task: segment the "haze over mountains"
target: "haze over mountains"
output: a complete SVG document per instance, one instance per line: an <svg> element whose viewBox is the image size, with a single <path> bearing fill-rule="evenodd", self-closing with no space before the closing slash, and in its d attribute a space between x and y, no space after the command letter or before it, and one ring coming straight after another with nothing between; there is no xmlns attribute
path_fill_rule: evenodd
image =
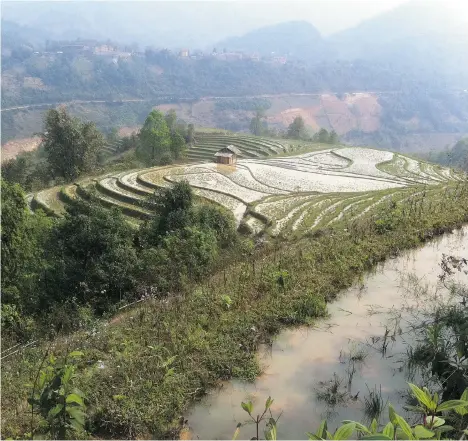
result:
<svg viewBox="0 0 468 441"><path fill-rule="evenodd" d="M225 43L233 48L246 46L247 40L257 38L262 50L273 49L277 52L287 52L290 40L300 40L302 45L316 43L323 38L328 46L339 47L339 55L359 56L362 52L393 40L431 33L444 33L458 29L463 30L468 20L468 9L459 2L446 1L390 0L383 2L373 2L354 0L345 2L338 0L332 3L317 0L312 2L280 2L271 4L260 1L254 2L183 2L71 1L67 2L43 1L2 1L2 19L15 22L36 31L40 39L65 39L84 38L111 39L128 44L135 42L143 47L152 45L157 47L203 49ZM396 8L376 14L379 10L400 3ZM273 37L274 42L268 42L264 36ZM299 25L299 20L309 23L309 29L305 23ZM296 23L295 33L293 23L284 24L291 21Z"/></svg>
<svg viewBox="0 0 468 441"><path fill-rule="evenodd" d="M103 100L107 102L121 99L143 101L158 100L153 105L167 103L164 99L196 101L207 96L237 97L270 94L336 94L343 103L290 105L290 112L301 112L315 121L319 107L340 127L339 134L351 132L355 139L375 145L385 141L385 146L400 146L407 135L441 133L453 135L468 133L468 13L468 3L447 1L391 0L397 7L372 15L371 6L385 3L357 0L326 2L316 0L309 2L274 3L256 2L62 2L2 2L2 105L7 107L78 100ZM81 54L61 56L61 51L44 54L46 40L73 40L77 38L99 40L101 44L109 40L121 46L126 56L107 57ZM235 130L248 130L249 110L242 116L231 114L221 121L221 111L209 111L205 120ZM375 114L346 101L345 94L355 92L374 93L372 109L381 109ZM12 123L6 123L7 114L1 120L13 138L28 127L20 117L9 114ZM346 22L346 14L358 13L349 7L359 3L368 8L358 21L356 14ZM117 118L120 125L136 124L143 112L132 109L135 118ZM178 56L181 48L203 50L197 57ZM283 121L285 109L272 106L273 118ZM336 129L333 121L310 123L313 130L328 124ZM223 57L223 52L242 51L245 56ZM368 118L381 120L379 124L369 125ZM362 127L374 128L370 136ZM219 56L210 55L215 47Z"/></svg>

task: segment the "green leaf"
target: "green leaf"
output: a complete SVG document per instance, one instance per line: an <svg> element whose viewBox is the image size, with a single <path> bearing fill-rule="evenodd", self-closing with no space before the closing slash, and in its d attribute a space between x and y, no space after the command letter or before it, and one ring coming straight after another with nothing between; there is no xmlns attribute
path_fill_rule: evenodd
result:
<svg viewBox="0 0 468 441"><path fill-rule="evenodd" d="M309 432L306 433L306 434L309 440L312 440L321 441L323 438Z"/></svg>
<svg viewBox="0 0 468 441"><path fill-rule="evenodd" d="M468 401L468 388L466 388L462 395L460 399L464 401Z"/></svg>
<svg viewBox="0 0 468 441"><path fill-rule="evenodd" d="M82 426L84 425L84 421L85 415L83 411L80 408L76 407L67 407L67 409L66 410L70 417L76 420L78 424Z"/></svg>
<svg viewBox="0 0 468 441"><path fill-rule="evenodd" d="M72 403L76 403L83 407L84 404L83 399L79 395L72 393L73 394L69 394L66 398L66 403L68 404Z"/></svg>
<svg viewBox="0 0 468 441"><path fill-rule="evenodd" d="M414 438L410 425L400 416L396 414L395 413L397 425L400 427L407 437L407 439L411 440L414 439Z"/></svg>
<svg viewBox="0 0 468 441"><path fill-rule="evenodd" d="M360 432L370 434L373 432L361 423L350 420L345 420L341 422L344 424L354 423L355 425L355 429Z"/></svg>
<svg viewBox="0 0 468 441"><path fill-rule="evenodd" d="M455 409L458 407L464 406L464 407L468 406L468 402L467 401L459 400L450 400L440 404L437 408L437 412L442 412L450 410Z"/></svg>
<svg viewBox="0 0 468 441"><path fill-rule="evenodd" d="M83 430L84 424L80 423L78 420L74 419L70 419L68 425L70 427L79 432L79 431Z"/></svg>
<svg viewBox="0 0 468 441"><path fill-rule="evenodd" d="M426 414L426 412L423 408L419 406L406 405L402 407L405 409L405 410L413 412L418 413Z"/></svg>
<svg viewBox="0 0 468 441"><path fill-rule="evenodd" d="M241 405L241 406L245 412L246 411L250 416L251 414L253 409L253 405L251 401L250 401L247 403L242 402Z"/></svg>
<svg viewBox="0 0 468 441"><path fill-rule="evenodd" d="M277 434L276 421L272 418L270 418L268 426L269 426L269 430L266 430L265 432L265 436L267 440L271 440L273 441L277 440Z"/></svg>
<svg viewBox="0 0 468 441"><path fill-rule="evenodd" d="M391 439L395 438L394 437L394 427L392 423L390 422L384 427L383 432L383 434Z"/></svg>
<svg viewBox="0 0 468 441"><path fill-rule="evenodd" d="M57 404L56 406L49 411L48 415L49 417L53 417L60 413L61 412L63 408L63 404Z"/></svg>
<svg viewBox="0 0 468 441"><path fill-rule="evenodd" d="M427 420L427 424L429 424L431 429L442 426L444 423L445 425L445 419L435 416L433 417L428 417Z"/></svg>
<svg viewBox="0 0 468 441"><path fill-rule="evenodd" d="M271 406L274 400L269 396L266 401L265 404L265 411L267 411Z"/></svg>
<svg viewBox="0 0 468 441"><path fill-rule="evenodd" d="M72 376L74 372L74 367L70 365L71 366L66 366L65 371L62 377L62 382L64 383L68 383L72 377Z"/></svg>
<svg viewBox="0 0 468 441"><path fill-rule="evenodd" d="M327 432L327 424L326 420L322 420L318 430L317 430L315 435L320 439L325 438L326 438Z"/></svg>
<svg viewBox="0 0 468 441"><path fill-rule="evenodd" d="M378 429L378 424L375 418L374 418L371 424L370 428L370 432L372 433L376 433Z"/></svg>
<svg viewBox="0 0 468 441"><path fill-rule="evenodd" d="M431 438L436 434L422 425L417 425L413 430L415 435L418 439L426 439Z"/></svg>
<svg viewBox="0 0 468 441"><path fill-rule="evenodd" d="M70 357L79 357L84 356L84 353L80 351L73 351L67 355Z"/></svg>
<svg viewBox="0 0 468 441"><path fill-rule="evenodd" d="M356 424L352 422L353 423L348 423L343 425L337 429L333 437L334 440L349 440L355 430L356 426Z"/></svg>
<svg viewBox="0 0 468 441"><path fill-rule="evenodd" d="M424 391L415 385L411 383L408 383L408 384L412 391L414 395L420 404L430 410L435 410L437 406L437 402L433 402L431 397Z"/></svg>
<svg viewBox="0 0 468 441"><path fill-rule="evenodd" d="M391 440L394 438L391 438L383 434L375 433L377 434L368 435L360 439L365 440Z"/></svg>
<svg viewBox="0 0 468 441"><path fill-rule="evenodd" d="M456 413L462 416L466 415L468 413L468 409L467 406L460 406L455 409L455 411ZM468 401L468 387L463 393L460 399L460 400L464 401Z"/></svg>
<svg viewBox="0 0 468 441"><path fill-rule="evenodd" d="M395 426L397 425L396 413L392 405L390 404L388 405L389 411L389 418L392 424Z"/></svg>

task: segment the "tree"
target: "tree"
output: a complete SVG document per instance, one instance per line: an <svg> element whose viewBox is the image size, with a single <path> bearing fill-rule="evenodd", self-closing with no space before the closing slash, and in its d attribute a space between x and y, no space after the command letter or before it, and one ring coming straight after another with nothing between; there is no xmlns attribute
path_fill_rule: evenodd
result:
<svg viewBox="0 0 468 441"><path fill-rule="evenodd" d="M171 141L170 146L171 154L173 159L178 159L182 156L184 151L186 147L186 144L184 139L179 132L175 131L171 134Z"/></svg>
<svg viewBox="0 0 468 441"><path fill-rule="evenodd" d="M137 150L137 152L144 161L151 165L155 165L164 153L170 153L169 149L171 141L170 136L170 131L167 125L164 115L159 110L154 110L148 115L140 132L139 137L141 142Z"/></svg>
<svg viewBox="0 0 468 441"><path fill-rule="evenodd" d="M335 130L333 130L329 133L329 137L328 142L331 144L337 144L339 140L338 134L337 134Z"/></svg>
<svg viewBox="0 0 468 441"><path fill-rule="evenodd" d="M288 127L287 133L287 137L293 139L303 139L305 135L306 130L305 129L305 124L303 119L300 115L295 117L293 121Z"/></svg>
<svg viewBox="0 0 468 441"><path fill-rule="evenodd" d="M256 136L261 136L267 131L266 122L262 120L265 118L264 110L260 108L258 108L255 113L255 116L251 119L250 126L250 132Z"/></svg>
<svg viewBox="0 0 468 441"><path fill-rule="evenodd" d="M166 114L165 116L165 120L168 127L171 133L173 133L174 132L176 128L177 116L176 112L174 109L170 109Z"/></svg>
<svg viewBox="0 0 468 441"><path fill-rule="evenodd" d="M67 181L71 181L83 173L91 171L97 165L99 152L105 144L104 138L93 123L88 122L84 123L78 119L71 117L63 108L59 110L51 109L46 113L42 141L49 166L53 176L58 176L63 178Z"/></svg>
<svg viewBox="0 0 468 441"><path fill-rule="evenodd" d="M329 141L329 134L327 130L323 128L321 128L318 133L318 142L323 143L328 143Z"/></svg>
<svg viewBox="0 0 468 441"><path fill-rule="evenodd" d="M24 194L20 186L16 184L11 184L1 179L1 244L1 262L2 276L1 280L2 296L2 312L4 306L9 305L19 313L24 313L25 309L35 302L37 293L35 291L36 285L45 264L43 252L44 245L48 238L52 221L44 213L36 212L33 216L28 210ZM2 314L2 324L6 324L4 318ZM13 325L19 323L9 323Z"/></svg>
<svg viewBox="0 0 468 441"><path fill-rule="evenodd" d="M195 132L194 125L192 124L188 124L186 140L188 144L193 144L195 140Z"/></svg>
<svg viewBox="0 0 468 441"><path fill-rule="evenodd" d="M133 276L137 258L133 245L134 231L118 209L109 210L102 207L98 203L77 201L68 207L64 217L53 230L48 252L50 257L51 269L47 275L47 285L43 288L42 307L46 308L54 303L63 303L71 301L80 305L90 304L97 313L101 313L120 300L131 298L134 293L135 281Z"/></svg>
<svg viewBox="0 0 468 441"><path fill-rule="evenodd" d="M28 215L25 196L18 184L10 184L1 179L1 200L2 204L1 217L1 241L2 245L1 249L2 271L2 286L14 283L16 277L23 262L24 256L23 257L25 234L25 230L26 219Z"/></svg>

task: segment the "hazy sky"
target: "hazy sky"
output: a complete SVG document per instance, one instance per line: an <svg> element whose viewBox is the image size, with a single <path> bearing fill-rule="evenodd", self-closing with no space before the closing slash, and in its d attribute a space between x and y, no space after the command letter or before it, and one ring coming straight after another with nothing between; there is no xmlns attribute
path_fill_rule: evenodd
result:
<svg viewBox="0 0 468 441"><path fill-rule="evenodd" d="M317 0L295 1L278 1L258 0L250 3L249 11L255 14L259 19L262 15L273 23L291 20L306 20L314 24L321 33L325 35L344 29L351 27L366 19L404 3L409 0Z"/></svg>
<svg viewBox="0 0 468 441"><path fill-rule="evenodd" d="M74 0L66 1L54 0L46 2L29 0L29 5L24 1L2 1L2 10L5 18L36 28L44 28L51 32L61 32L60 38L71 38L73 29L81 28L80 36L106 37L119 41L131 42L136 41L143 45L156 43L169 47L178 45L203 48L219 41L229 36L240 35L260 27L293 20L304 20L310 22L325 36L352 27L365 20L407 3L415 3L415 21L419 20L419 10L436 4L436 28L439 22L439 15L458 5L458 12L452 15L456 17L464 16L468 17L468 0L266 0L206 0L202 1L192 0L147 1L109 0L103 2L98 0Z"/></svg>
<svg viewBox="0 0 468 441"><path fill-rule="evenodd" d="M245 25L252 23L251 29L261 25L272 24L292 20L307 20L314 24L321 33L325 35L353 26L366 19L404 3L409 0L284 0L280 1L262 0L247 1L243 0L211 0L200 2L196 0L168 0L164 1L156 0L146 0L152 3L158 3L161 8L171 7L175 3L183 4L192 3L195 8L195 4L202 5L209 3L217 3L216 10L224 6L228 10L233 10L245 12L242 16ZM90 0L67 0L75 2L86 3ZM92 0L97 1L117 2L126 0ZM141 2L133 0L135 7ZM241 25L241 33L246 31ZM63 2L63 0L50 0L50 2L58 1Z"/></svg>

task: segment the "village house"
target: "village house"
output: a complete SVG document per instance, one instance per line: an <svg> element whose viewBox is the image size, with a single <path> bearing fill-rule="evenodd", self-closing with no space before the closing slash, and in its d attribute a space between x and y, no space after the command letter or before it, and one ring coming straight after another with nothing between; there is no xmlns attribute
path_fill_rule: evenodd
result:
<svg viewBox="0 0 468 441"><path fill-rule="evenodd" d="M233 145L228 145L228 146L220 150L214 155L214 159L216 163L227 165L235 165L237 161L237 156L241 155L241 151Z"/></svg>

